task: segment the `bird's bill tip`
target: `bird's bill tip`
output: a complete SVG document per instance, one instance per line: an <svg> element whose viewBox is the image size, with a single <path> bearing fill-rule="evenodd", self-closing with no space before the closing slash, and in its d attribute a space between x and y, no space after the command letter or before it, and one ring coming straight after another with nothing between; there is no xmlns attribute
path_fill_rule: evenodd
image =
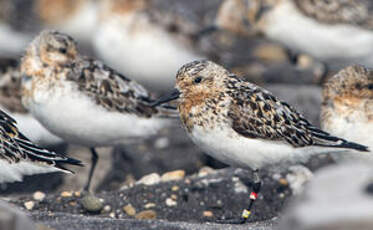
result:
<svg viewBox="0 0 373 230"><path fill-rule="evenodd" d="M176 89L174 89L169 93L164 95L159 98L150 105L153 107L155 107L168 102L178 99L180 95L180 91Z"/></svg>

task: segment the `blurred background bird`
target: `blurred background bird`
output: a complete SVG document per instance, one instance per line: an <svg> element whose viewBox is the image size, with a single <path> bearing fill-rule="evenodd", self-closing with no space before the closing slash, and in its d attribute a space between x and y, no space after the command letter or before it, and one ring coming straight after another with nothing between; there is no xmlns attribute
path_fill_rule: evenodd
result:
<svg viewBox="0 0 373 230"><path fill-rule="evenodd" d="M335 135L364 144L373 149L373 74L373 70L360 65L352 65L341 70L326 82L323 88L323 100L321 110L321 126L327 131ZM340 155L333 155L337 159L348 159L373 160L373 154L344 154Z"/></svg>

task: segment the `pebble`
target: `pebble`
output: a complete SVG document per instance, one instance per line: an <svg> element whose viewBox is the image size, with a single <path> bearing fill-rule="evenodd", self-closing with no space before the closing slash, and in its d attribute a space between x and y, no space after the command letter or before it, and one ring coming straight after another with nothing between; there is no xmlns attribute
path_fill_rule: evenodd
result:
<svg viewBox="0 0 373 230"><path fill-rule="evenodd" d="M36 191L33 195L33 199L39 201L45 200L44 199L46 195L44 194L46 193L44 193L40 191Z"/></svg>
<svg viewBox="0 0 373 230"><path fill-rule="evenodd" d="M261 59L265 61L274 62L283 62L287 61L288 57L285 50L280 46L276 44L268 43L269 44L264 44L257 46L254 50L253 55L256 57Z"/></svg>
<svg viewBox="0 0 373 230"><path fill-rule="evenodd" d="M179 180L183 179L185 176L185 171L183 170L174 170L176 171L167 172L162 175L161 180L164 182L170 181Z"/></svg>
<svg viewBox="0 0 373 230"><path fill-rule="evenodd" d="M157 205L154 203L148 203L144 205L144 208L147 209L155 207Z"/></svg>
<svg viewBox="0 0 373 230"><path fill-rule="evenodd" d="M177 204L177 202L171 198L167 198L165 201L166 205L170 207L178 205Z"/></svg>
<svg viewBox="0 0 373 230"><path fill-rule="evenodd" d="M109 213L111 210L111 206L109 205L105 205L103 208L103 212L105 213Z"/></svg>
<svg viewBox="0 0 373 230"><path fill-rule="evenodd" d="M175 191L174 192L179 190L179 186L175 185L173 187L172 185L171 191Z"/></svg>
<svg viewBox="0 0 373 230"><path fill-rule="evenodd" d="M297 59L297 66L301 68L302 69L310 68L314 63L315 61L311 56L304 54L300 54Z"/></svg>
<svg viewBox="0 0 373 230"><path fill-rule="evenodd" d="M147 210L140 212L134 217L137 219L156 219L157 215L157 213L153 210Z"/></svg>
<svg viewBox="0 0 373 230"><path fill-rule="evenodd" d="M98 198L92 195L90 195L88 194L82 198L81 203L84 209L89 212L96 213L101 211L103 207L103 202Z"/></svg>
<svg viewBox="0 0 373 230"><path fill-rule="evenodd" d="M130 216L134 216L136 213L136 209L130 204L127 205L123 207L123 211L128 215Z"/></svg>
<svg viewBox="0 0 373 230"><path fill-rule="evenodd" d="M213 217L214 215L212 211L204 211L203 214L204 217Z"/></svg>
<svg viewBox="0 0 373 230"><path fill-rule="evenodd" d="M152 185L159 183L161 180L161 179L160 175L156 173L151 173L153 174L149 174L142 177L137 183L137 184Z"/></svg>
<svg viewBox="0 0 373 230"><path fill-rule="evenodd" d="M278 181L281 185L286 186L289 184L287 180L284 178L280 178Z"/></svg>
<svg viewBox="0 0 373 230"><path fill-rule="evenodd" d="M112 218L115 218L115 214L116 213L112 212L108 215Z"/></svg>
<svg viewBox="0 0 373 230"><path fill-rule="evenodd" d="M80 197L81 196L81 192L79 191L75 191L74 194L75 197Z"/></svg>
<svg viewBox="0 0 373 230"><path fill-rule="evenodd" d="M76 206L77 204L77 202L75 201L70 201L69 204L71 206Z"/></svg>
<svg viewBox="0 0 373 230"><path fill-rule="evenodd" d="M67 198L68 197L72 197L73 193L70 191L64 191L61 193L61 197Z"/></svg>
<svg viewBox="0 0 373 230"><path fill-rule="evenodd" d="M211 174L216 173L216 171L210 167L206 166L205 166L201 168L198 173L198 176L201 177Z"/></svg>
<svg viewBox="0 0 373 230"><path fill-rule="evenodd" d="M24 203L25 208L28 210L32 210L33 209L35 204L34 201L28 201Z"/></svg>
<svg viewBox="0 0 373 230"><path fill-rule="evenodd" d="M166 137L162 137L160 138L159 138L155 141L154 146L155 148L159 149L163 149L169 146L170 142L168 138Z"/></svg>

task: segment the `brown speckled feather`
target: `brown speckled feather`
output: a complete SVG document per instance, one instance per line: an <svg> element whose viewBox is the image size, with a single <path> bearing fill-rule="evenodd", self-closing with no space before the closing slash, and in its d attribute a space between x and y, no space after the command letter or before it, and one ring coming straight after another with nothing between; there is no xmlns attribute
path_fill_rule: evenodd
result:
<svg viewBox="0 0 373 230"><path fill-rule="evenodd" d="M314 145L325 146L332 146L339 147L344 145L347 141L330 135L309 123L306 119L293 108L286 103L280 100L267 91L248 82L242 80L234 75L230 75L226 83L228 88L227 93L232 99L232 103L228 115L231 119L232 123L232 127L235 131L243 136L250 138L258 138L272 140L284 141L295 147L301 147Z"/></svg>
<svg viewBox="0 0 373 230"><path fill-rule="evenodd" d="M355 25L363 27L367 29L373 29L373 5L372 1L366 0L330 0L326 1L322 0L293 0L297 6L304 14L317 20L324 23L331 24L348 24Z"/></svg>
<svg viewBox="0 0 373 230"><path fill-rule="evenodd" d="M71 80L77 83L80 90L95 100L97 104L102 106L111 111L116 111L121 112L132 113L140 116L149 117L158 113L157 108L152 108L149 104L151 101L149 94L141 85L125 77L114 70L106 66L100 62L92 59L85 59L75 64L79 65L74 67L72 72L68 75L67 80Z"/></svg>

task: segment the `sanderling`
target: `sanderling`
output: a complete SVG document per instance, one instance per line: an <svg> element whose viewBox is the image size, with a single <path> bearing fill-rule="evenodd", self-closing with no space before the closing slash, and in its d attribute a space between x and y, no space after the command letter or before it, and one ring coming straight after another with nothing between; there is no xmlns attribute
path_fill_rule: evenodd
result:
<svg viewBox="0 0 373 230"><path fill-rule="evenodd" d="M79 54L75 42L70 36L54 31L44 31L30 44L22 60L21 69L24 75L22 101L26 108L49 130L69 143L90 147L92 155L92 164L85 190L89 190L90 183L98 157L94 148L100 146L109 146L119 143L137 141L155 134L166 125L171 123L168 117L177 115L174 109L162 106L156 107L149 106L152 101L148 92L139 84L120 74L96 60L85 57Z"/></svg>
<svg viewBox="0 0 373 230"><path fill-rule="evenodd" d="M13 56L17 56L23 52L27 45L33 38L37 34L44 28L55 29L71 34L82 44L87 45L87 49L91 45L92 37L96 25L97 7L97 1L93 0L62 0L50 1L46 0L22 1L2 0L0 3L0 51L4 54Z"/></svg>
<svg viewBox="0 0 373 230"><path fill-rule="evenodd" d="M152 6L152 1L146 0L103 0L99 11L100 17L94 38L94 46L100 58L120 72L138 81L146 86L159 90L165 90L174 85L174 75L179 67L183 64L201 57L198 52L193 49L191 36L187 35L192 32L188 32L183 31L185 27L189 30L188 26L181 25L188 23L184 20L169 14L157 12Z"/></svg>
<svg viewBox="0 0 373 230"><path fill-rule="evenodd" d="M22 104L21 82L22 78L20 70L18 65L13 66L8 66L4 71L0 71L0 108L9 114L14 117L17 122L17 126L19 130L33 142L41 146L47 147L51 147L63 143L62 139L56 136L51 133L34 118Z"/></svg>
<svg viewBox="0 0 373 230"><path fill-rule="evenodd" d="M323 99L321 115L321 124L323 129L334 135L336 135L367 145L371 150L373 146L373 70L364 67L359 65L353 65L343 69L325 83L323 90ZM357 158L365 160L368 159L373 160L373 154L359 154L345 153L347 154L333 155L336 159Z"/></svg>
<svg viewBox="0 0 373 230"><path fill-rule="evenodd" d="M81 162L72 158L43 149L35 145L19 131L16 125L16 121L11 117L1 110L0 111L0 134L1 138L0 145L0 183L9 182L22 181L23 175L29 175L61 171L67 173L73 172L63 166L67 164L82 166Z"/></svg>
<svg viewBox="0 0 373 230"><path fill-rule="evenodd" d="M176 79L176 89L169 95L162 97L155 102L154 106L179 98L178 109L182 123L192 140L207 153L225 163L238 167L252 169L254 173L254 182L253 191L250 195L249 209L245 209L238 223L244 223L249 216L251 207L260 189L261 182L257 171L265 166L286 162L297 163L305 160L312 155L330 152L331 148L338 148L355 149L361 151L368 151L368 147L333 136L319 129L311 124L291 106L275 97L268 91L242 79L231 73L221 66L209 61L196 61L185 65L179 69Z"/></svg>
<svg viewBox="0 0 373 230"><path fill-rule="evenodd" d="M325 1L303 0L277 0L273 1L265 0L226 0L227 3L223 4L217 18L215 26L233 31L246 26L253 33L259 33L263 34L267 37L283 44L295 51L306 53L314 57L329 63L349 63L353 62L373 67L373 18L372 13L373 5L372 1L360 0L331 0ZM243 15L241 18L236 15ZM231 5L227 8L225 5Z"/></svg>

